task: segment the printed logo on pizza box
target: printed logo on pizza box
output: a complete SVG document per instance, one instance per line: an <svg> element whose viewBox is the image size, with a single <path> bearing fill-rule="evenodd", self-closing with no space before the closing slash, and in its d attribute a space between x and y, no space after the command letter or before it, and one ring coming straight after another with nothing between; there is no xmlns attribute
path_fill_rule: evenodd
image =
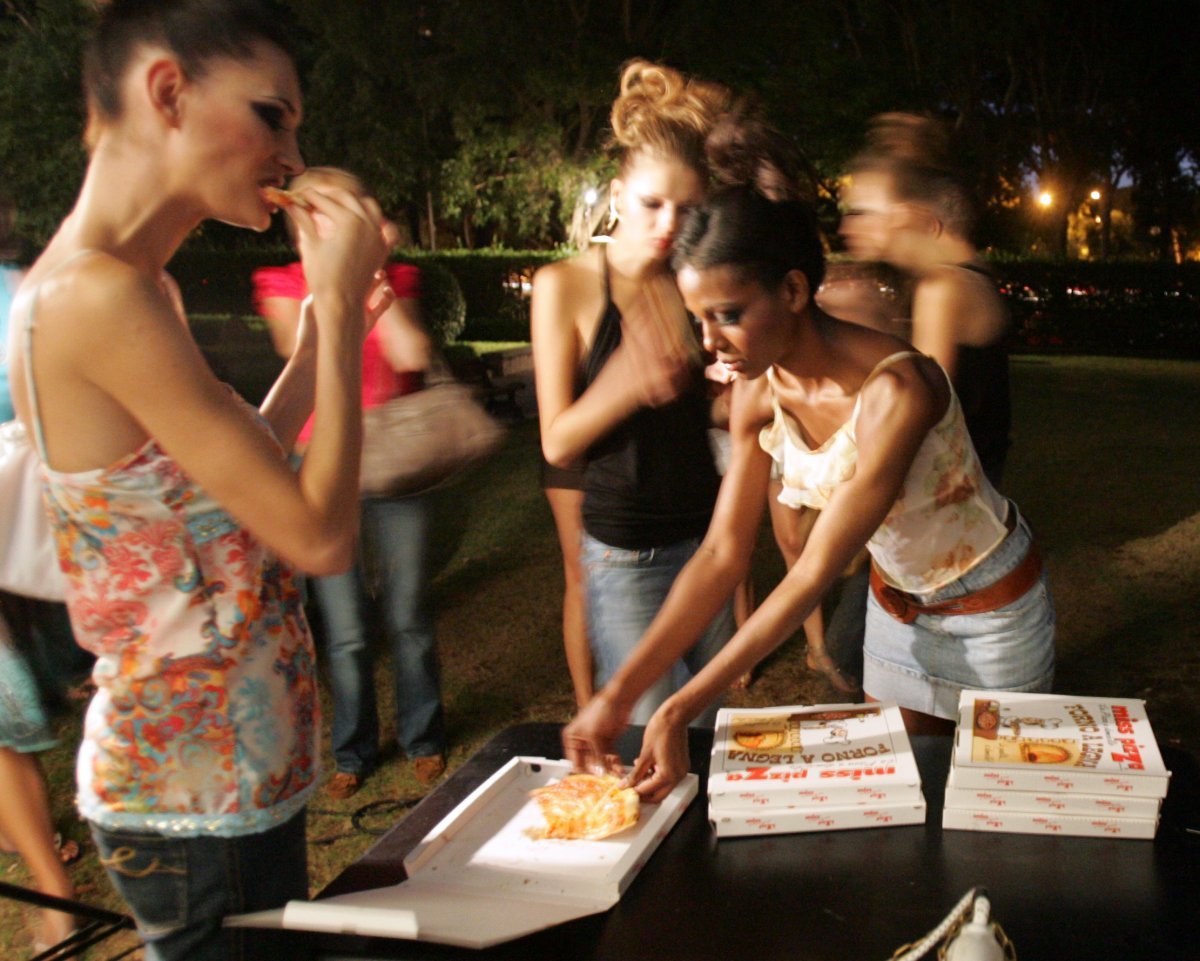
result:
<svg viewBox="0 0 1200 961"><path fill-rule="evenodd" d="M998 698L975 698L971 715L971 761L981 763L1060 767L1087 770L1106 768L1138 773L1146 769L1137 723L1145 720L1134 715L1127 704L1063 700L1059 702L1029 701L1023 714Z"/></svg>
<svg viewBox="0 0 1200 961"><path fill-rule="evenodd" d="M726 751L728 761L747 765L764 766L758 769L748 768L740 778L747 780L762 780L768 777L765 767L801 765L793 770L769 772L772 779L804 780L810 776L804 765L867 761L869 765L881 759L890 760L894 752L887 739L880 738L880 708L862 707L831 710L827 709L792 712L787 714L734 716L730 719ZM835 772L822 772L821 776L840 776ZM867 776L868 772L860 768L859 776ZM731 773L730 780L740 779Z"/></svg>

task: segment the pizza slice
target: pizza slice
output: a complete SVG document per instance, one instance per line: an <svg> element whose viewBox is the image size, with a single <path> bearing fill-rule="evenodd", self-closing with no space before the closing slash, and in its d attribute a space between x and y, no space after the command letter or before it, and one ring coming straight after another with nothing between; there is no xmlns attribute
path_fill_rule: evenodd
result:
<svg viewBox="0 0 1200 961"><path fill-rule="evenodd" d="M295 207L306 210L312 210L311 205L297 193L273 186L265 186L260 189L262 197L268 202L280 208Z"/></svg>
<svg viewBox="0 0 1200 961"><path fill-rule="evenodd" d="M640 797L634 789L622 786L623 780L613 775L571 774L557 782L529 792L537 802L546 824L539 837L574 840L597 840L608 837L635 825L639 817Z"/></svg>

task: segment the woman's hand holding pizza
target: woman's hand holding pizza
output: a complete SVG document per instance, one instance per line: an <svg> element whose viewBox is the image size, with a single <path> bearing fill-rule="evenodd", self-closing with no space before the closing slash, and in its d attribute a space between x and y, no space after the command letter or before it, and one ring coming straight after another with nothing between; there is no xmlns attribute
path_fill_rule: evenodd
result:
<svg viewBox="0 0 1200 961"><path fill-rule="evenodd" d="M618 756L613 749L616 741L628 726L628 711L618 707L602 690L589 702L564 729L562 736L565 758L571 762L575 770L590 773L610 772L620 774L624 772Z"/></svg>
<svg viewBox="0 0 1200 961"><path fill-rule="evenodd" d="M668 719L665 703L651 718L645 729L641 751L627 779L645 802L652 803L661 802L686 775L690 765L686 724Z"/></svg>

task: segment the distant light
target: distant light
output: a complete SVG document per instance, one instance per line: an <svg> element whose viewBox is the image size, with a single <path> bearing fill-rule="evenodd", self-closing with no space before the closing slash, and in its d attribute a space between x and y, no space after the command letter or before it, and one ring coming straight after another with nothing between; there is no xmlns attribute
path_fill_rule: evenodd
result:
<svg viewBox="0 0 1200 961"><path fill-rule="evenodd" d="M1101 216L1097 214L1094 218L1094 222L1097 224L1102 224L1103 221Z"/></svg>
<svg viewBox="0 0 1200 961"><path fill-rule="evenodd" d="M586 190L583 199L588 206L593 206L596 202L598 198L598 191L594 188L590 188Z"/></svg>
<svg viewBox="0 0 1200 961"><path fill-rule="evenodd" d="M1101 192L1098 190L1092 190L1089 195L1091 200L1095 201L1099 201L1101 198Z"/></svg>
<svg viewBox="0 0 1200 961"><path fill-rule="evenodd" d="M1052 205L1053 201L1053 195L1048 191L1042 191L1038 197L1038 203L1043 207L1048 207Z"/></svg>

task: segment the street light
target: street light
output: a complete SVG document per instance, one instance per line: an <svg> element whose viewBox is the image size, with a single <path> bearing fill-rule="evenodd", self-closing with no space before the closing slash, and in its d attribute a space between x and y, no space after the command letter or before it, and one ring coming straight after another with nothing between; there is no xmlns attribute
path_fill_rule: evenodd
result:
<svg viewBox="0 0 1200 961"><path fill-rule="evenodd" d="M1053 204L1053 195L1048 191L1042 191L1038 197L1038 202L1041 207L1048 208Z"/></svg>
<svg viewBox="0 0 1200 961"><path fill-rule="evenodd" d="M1095 189L1090 192L1089 196L1092 201L1099 201L1101 198L1101 191Z"/></svg>

